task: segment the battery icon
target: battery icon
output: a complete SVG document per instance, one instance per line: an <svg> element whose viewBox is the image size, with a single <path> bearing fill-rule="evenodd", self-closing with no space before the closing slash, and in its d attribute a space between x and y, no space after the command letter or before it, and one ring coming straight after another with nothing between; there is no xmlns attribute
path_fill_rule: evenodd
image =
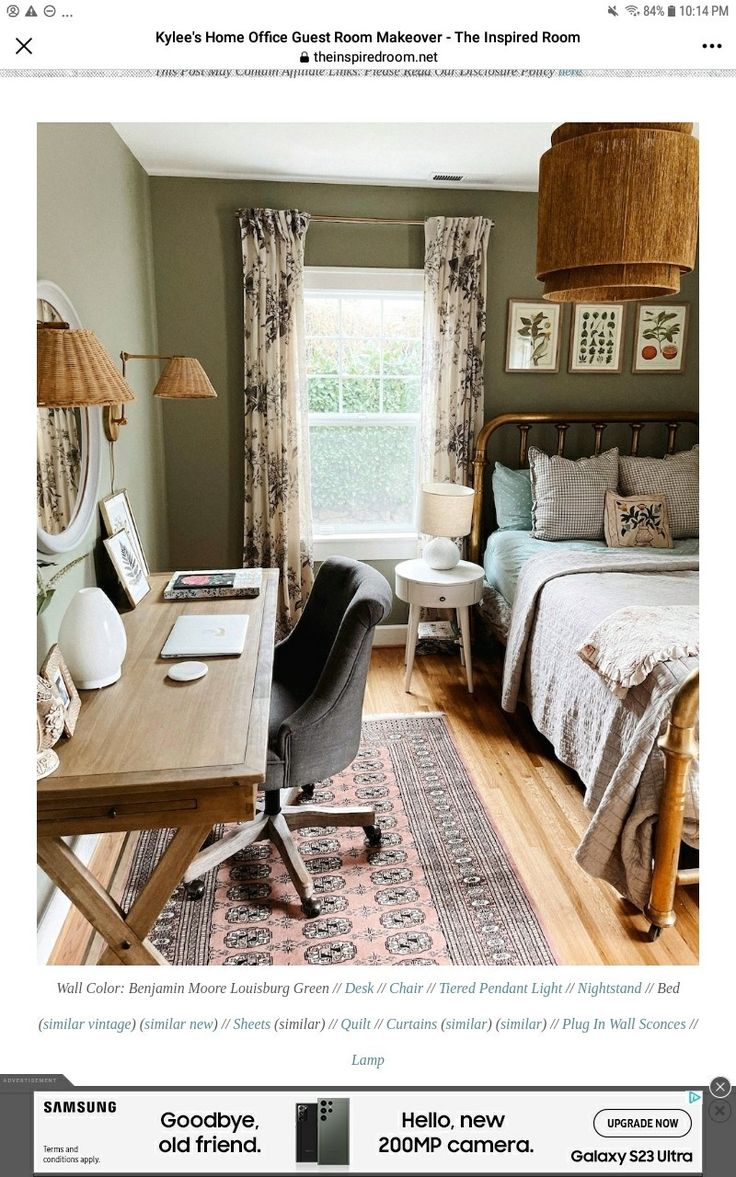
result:
<svg viewBox="0 0 736 1177"><path fill-rule="evenodd" d="M669 5L667 11L667 17L676 17L676 5Z"/></svg>

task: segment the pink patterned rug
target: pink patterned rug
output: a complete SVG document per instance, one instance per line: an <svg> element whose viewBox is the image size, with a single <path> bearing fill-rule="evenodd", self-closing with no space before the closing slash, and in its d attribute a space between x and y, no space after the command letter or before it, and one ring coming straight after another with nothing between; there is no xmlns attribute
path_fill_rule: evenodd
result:
<svg viewBox="0 0 736 1177"><path fill-rule="evenodd" d="M366 848L362 828L304 828L295 835L323 908L318 919L306 920L285 869L275 850L265 841L239 852L205 876L206 893L200 902L188 902L181 887L172 895L149 938L172 964L210 965L543 965L556 963L538 919L461 760L442 714L367 718L358 755L348 770L317 785L314 802L341 805L355 803L375 806L384 837L379 849ZM148 831L141 834L124 889L121 906L128 910L169 840L172 831Z"/></svg>

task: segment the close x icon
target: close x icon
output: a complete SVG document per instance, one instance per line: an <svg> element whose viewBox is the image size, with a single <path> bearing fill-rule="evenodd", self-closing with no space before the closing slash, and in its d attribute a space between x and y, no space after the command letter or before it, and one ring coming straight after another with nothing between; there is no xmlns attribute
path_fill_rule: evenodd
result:
<svg viewBox="0 0 736 1177"><path fill-rule="evenodd" d="M16 50L16 55L17 55L24 51L31 55L32 55L33 50L29 47L33 38L31 37L24 41L17 37L15 37L17 44L18 42L18 47Z"/></svg>

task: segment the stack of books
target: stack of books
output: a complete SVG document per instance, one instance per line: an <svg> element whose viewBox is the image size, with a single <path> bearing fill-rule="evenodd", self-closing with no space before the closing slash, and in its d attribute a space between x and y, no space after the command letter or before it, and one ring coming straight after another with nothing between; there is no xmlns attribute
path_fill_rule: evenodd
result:
<svg viewBox="0 0 736 1177"><path fill-rule="evenodd" d="M173 574L163 591L163 596L165 600L225 598L252 598L258 596L261 588L261 569L234 569L224 570L178 571Z"/></svg>

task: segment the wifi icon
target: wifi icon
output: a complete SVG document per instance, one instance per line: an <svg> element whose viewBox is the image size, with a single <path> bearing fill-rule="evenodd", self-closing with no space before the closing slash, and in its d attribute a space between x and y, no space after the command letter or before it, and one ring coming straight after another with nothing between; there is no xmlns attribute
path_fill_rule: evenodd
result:
<svg viewBox="0 0 736 1177"><path fill-rule="evenodd" d="M633 5L626 6L626 11L630 13L631 15L636 17L640 14L637 6Z"/></svg>

